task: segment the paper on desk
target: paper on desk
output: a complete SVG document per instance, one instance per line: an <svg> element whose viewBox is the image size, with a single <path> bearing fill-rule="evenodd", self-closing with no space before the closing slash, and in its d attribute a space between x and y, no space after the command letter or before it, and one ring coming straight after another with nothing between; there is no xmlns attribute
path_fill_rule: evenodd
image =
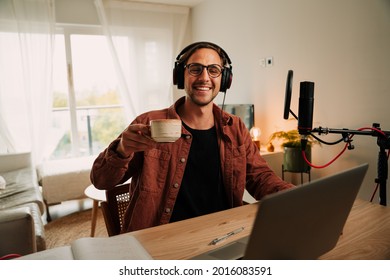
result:
<svg viewBox="0 0 390 280"><path fill-rule="evenodd" d="M72 242L70 246L65 246L47 250L24 256L18 259L25 260L31 259L52 260L131 260L150 260L152 258L139 241L135 237L128 235L119 235L121 236L109 237L100 237L102 238L92 237L81 238Z"/></svg>
<svg viewBox="0 0 390 280"><path fill-rule="evenodd" d="M98 238L92 238L88 237L79 239L73 242L71 246L74 258L74 259L85 260L120 260L118 259L126 260L124 259L133 260L140 260L153 259L141 244L135 237L128 235L122 235L124 236L119 236L104 238L106 237Z"/></svg>

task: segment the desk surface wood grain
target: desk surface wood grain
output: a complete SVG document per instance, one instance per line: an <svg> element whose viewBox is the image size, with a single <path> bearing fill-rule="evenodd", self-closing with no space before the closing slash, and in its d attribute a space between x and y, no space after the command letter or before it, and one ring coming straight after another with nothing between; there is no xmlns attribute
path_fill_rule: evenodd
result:
<svg viewBox="0 0 390 280"><path fill-rule="evenodd" d="M225 244L250 234L255 216L258 208L258 204L247 205L187 220L128 233L135 236L155 259L187 259ZM345 226L342 234L335 248L324 255L319 259L390 259L390 208L361 200L357 200L354 204ZM213 239L224 235L241 227L245 227L243 231L216 245L208 245Z"/></svg>
<svg viewBox="0 0 390 280"><path fill-rule="evenodd" d="M145 247L152 256L156 259L186 259L215 248L250 234L253 222L258 206L256 203L243 206L195 218L137 231L130 233L135 236ZM230 237L226 240L216 245L208 245L212 240L225 234L241 227L245 227L243 231Z"/></svg>
<svg viewBox="0 0 390 280"><path fill-rule="evenodd" d="M347 260L385 260L390 259L390 208L388 207L360 200L357 200L354 205L348 218L342 234L335 248L321 257L321 259L329 259L338 260L342 259Z"/></svg>

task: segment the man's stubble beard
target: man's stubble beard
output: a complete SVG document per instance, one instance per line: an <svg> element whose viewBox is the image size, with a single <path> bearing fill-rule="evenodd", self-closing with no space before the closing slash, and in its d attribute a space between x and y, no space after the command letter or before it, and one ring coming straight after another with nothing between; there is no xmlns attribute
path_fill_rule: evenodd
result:
<svg viewBox="0 0 390 280"><path fill-rule="evenodd" d="M201 107L207 106L208 105L214 101L214 99L218 96L218 92L217 94L212 93L212 95L208 101L199 101L196 97L196 95L191 92L186 94L189 97L193 104L197 105Z"/></svg>

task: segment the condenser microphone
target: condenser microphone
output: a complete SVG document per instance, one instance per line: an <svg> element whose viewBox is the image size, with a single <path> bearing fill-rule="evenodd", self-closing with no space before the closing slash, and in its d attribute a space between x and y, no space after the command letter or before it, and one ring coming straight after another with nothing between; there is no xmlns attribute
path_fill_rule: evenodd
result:
<svg viewBox="0 0 390 280"><path fill-rule="evenodd" d="M305 81L300 83L300 90L298 120L298 130L300 135L306 136L310 134L312 130L313 117L314 97L314 82Z"/></svg>

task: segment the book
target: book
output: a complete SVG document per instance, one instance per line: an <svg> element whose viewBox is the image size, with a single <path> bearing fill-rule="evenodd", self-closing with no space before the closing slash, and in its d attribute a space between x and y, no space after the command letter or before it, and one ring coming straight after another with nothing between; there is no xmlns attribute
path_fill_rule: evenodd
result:
<svg viewBox="0 0 390 280"><path fill-rule="evenodd" d="M134 236L128 235L119 235L112 237L87 237L78 239L72 242L69 246L65 246L54 248L23 256L17 259L24 260L34 259L49 260L125 260L151 260L152 258L145 248L142 245Z"/></svg>

